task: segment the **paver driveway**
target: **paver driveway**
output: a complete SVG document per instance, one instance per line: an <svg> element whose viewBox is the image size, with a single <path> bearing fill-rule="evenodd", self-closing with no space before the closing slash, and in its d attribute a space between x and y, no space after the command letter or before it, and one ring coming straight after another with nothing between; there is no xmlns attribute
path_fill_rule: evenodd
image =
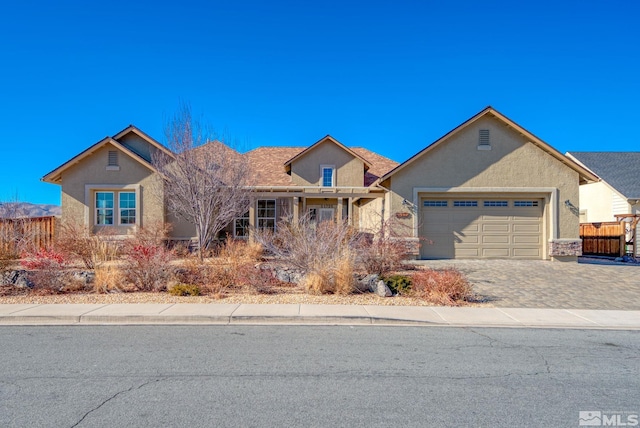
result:
<svg viewBox="0 0 640 428"><path fill-rule="evenodd" d="M429 260L414 262L420 265L435 268L454 267L466 274L480 298L497 307L600 309L621 310L640 310L640 265L609 265L589 263L557 262L534 260Z"/></svg>

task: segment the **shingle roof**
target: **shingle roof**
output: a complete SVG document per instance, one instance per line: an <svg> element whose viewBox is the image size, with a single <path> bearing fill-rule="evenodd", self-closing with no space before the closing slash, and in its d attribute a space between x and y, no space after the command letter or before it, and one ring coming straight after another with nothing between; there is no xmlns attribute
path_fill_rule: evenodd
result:
<svg viewBox="0 0 640 428"><path fill-rule="evenodd" d="M287 161L308 148L306 147L260 147L246 153L252 173L254 182L261 186L290 186L294 185L292 181L291 176L287 174L284 166ZM364 181L363 186L370 186L378 178L398 165L398 163L367 149L355 147L349 149L368 161L372 165L364 175Z"/></svg>
<svg viewBox="0 0 640 428"><path fill-rule="evenodd" d="M622 195L628 199L640 199L640 152L571 152L568 153L592 171Z"/></svg>

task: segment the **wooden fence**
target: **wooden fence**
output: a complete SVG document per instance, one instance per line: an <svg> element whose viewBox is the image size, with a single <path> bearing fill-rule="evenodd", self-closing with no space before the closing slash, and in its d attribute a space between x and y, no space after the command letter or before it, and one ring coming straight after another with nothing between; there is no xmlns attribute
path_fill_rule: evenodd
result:
<svg viewBox="0 0 640 428"><path fill-rule="evenodd" d="M41 217L12 219L0 218L0 252L3 254L16 254L22 246L41 248L49 246L53 243L56 225L56 217L51 216Z"/></svg>
<svg viewBox="0 0 640 428"><path fill-rule="evenodd" d="M594 255L614 257L618 257L624 255L625 247L625 230L624 223L616 222L603 222L599 223L584 223L580 224L580 238L582 239L583 255Z"/></svg>

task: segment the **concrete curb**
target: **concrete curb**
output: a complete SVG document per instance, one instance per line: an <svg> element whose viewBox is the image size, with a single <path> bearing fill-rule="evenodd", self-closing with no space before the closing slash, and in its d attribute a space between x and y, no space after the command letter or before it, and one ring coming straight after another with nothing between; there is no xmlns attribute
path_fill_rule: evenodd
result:
<svg viewBox="0 0 640 428"><path fill-rule="evenodd" d="M114 304L110 305L94 304L0 304L0 325L188 325L359 325L396 326L400 325L421 326L537 328L609 329L640 330L640 311L583 310L516 308L441 307L389 306L308 305L302 304L278 305L220 304Z"/></svg>

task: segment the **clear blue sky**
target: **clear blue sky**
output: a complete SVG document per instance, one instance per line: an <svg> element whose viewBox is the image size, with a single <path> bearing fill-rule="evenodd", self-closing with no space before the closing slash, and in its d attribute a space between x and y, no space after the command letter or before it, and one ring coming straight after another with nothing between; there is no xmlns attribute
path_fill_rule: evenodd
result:
<svg viewBox="0 0 640 428"><path fill-rule="evenodd" d="M4 3L0 15L0 136L4 155L0 172L0 200L11 200L16 193L21 201L60 204L60 187L38 181L43 175L102 138L116 133L132 123L163 143L163 126L184 100L208 124L242 142L245 149L265 145L306 146L329 133L346 145L366 147L401 162L485 107L492 106L561 151L640 150L640 136L636 134L640 116L640 2L636 1L386 1L159 1L20 1Z"/></svg>

